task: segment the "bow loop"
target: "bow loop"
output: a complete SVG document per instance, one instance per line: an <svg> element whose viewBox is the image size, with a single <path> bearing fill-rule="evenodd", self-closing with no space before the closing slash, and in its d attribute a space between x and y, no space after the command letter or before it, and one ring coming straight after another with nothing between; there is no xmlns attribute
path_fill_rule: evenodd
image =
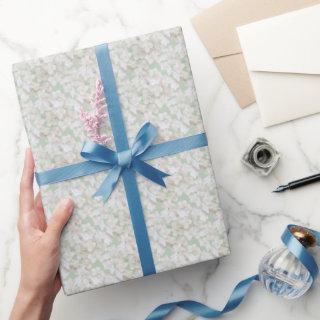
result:
<svg viewBox="0 0 320 320"><path fill-rule="evenodd" d="M151 145L155 139L157 135L157 130L155 126L153 126L150 122L146 122L141 128L136 136L136 137L133 143L132 150L132 154L136 156L140 155L146 151Z"/></svg>
<svg viewBox="0 0 320 320"><path fill-rule="evenodd" d="M94 195L95 196L102 196L106 202L107 201L118 182L124 170L130 169L134 170L155 183L165 187L165 183L163 178L169 176L168 174L161 171L141 160L139 158L151 145L155 139L157 134L157 130L149 121L142 126L137 135L131 148L127 150L116 152L104 146L91 142L86 142L83 147L81 154L82 157L93 162L104 163L112 165L112 168L105 180L102 183Z"/></svg>
<svg viewBox="0 0 320 320"><path fill-rule="evenodd" d="M88 140L87 142L85 142L81 151L80 155L87 160L89 160L95 162L112 164L116 164L117 162L117 153L110 149L106 147Z"/></svg>

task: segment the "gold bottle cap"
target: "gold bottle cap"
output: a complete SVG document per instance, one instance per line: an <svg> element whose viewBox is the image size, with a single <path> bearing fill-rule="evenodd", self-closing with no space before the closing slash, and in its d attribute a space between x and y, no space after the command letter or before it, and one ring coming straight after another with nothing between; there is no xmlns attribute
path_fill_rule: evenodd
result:
<svg viewBox="0 0 320 320"><path fill-rule="evenodd" d="M317 239L315 235L312 232L305 228L296 226L294 226L290 228L291 231L294 236L305 248L314 247L317 245Z"/></svg>

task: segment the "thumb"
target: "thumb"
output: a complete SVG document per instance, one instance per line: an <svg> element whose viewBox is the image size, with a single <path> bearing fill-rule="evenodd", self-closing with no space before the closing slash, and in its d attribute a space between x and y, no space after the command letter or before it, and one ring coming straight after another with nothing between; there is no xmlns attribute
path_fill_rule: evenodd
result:
<svg viewBox="0 0 320 320"><path fill-rule="evenodd" d="M57 237L59 238L64 227L68 221L72 213L74 206L74 202L70 199L65 199L61 201L60 201L55 210L54 211L53 215L49 221L46 233L50 235L50 236Z"/></svg>

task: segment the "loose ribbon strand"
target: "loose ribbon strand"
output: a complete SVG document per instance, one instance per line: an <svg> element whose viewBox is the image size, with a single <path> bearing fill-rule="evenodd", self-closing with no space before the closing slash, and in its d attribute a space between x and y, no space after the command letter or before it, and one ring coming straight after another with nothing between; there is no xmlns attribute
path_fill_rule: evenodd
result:
<svg viewBox="0 0 320 320"><path fill-rule="evenodd" d="M247 294L250 287L254 281L259 281L259 275L254 275L238 283L234 289L228 301L222 310L217 310L195 301L187 300L163 304L159 306L150 313L146 320L163 320L174 310L179 307L189 312L194 315L209 319L217 318L223 315L223 314L231 311L238 307ZM314 282L319 273L319 269L316 262L311 254L306 249L293 235L291 229L296 225L288 225L283 234L281 240L291 253L295 255L298 260L306 267L312 277ZM320 246L320 233L311 229L307 229L316 237L318 246Z"/></svg>
<svg viewBox="0 0 320 320"><path fill-rule="evenodd" d="M175 308L179 307L197 316L200 316L207 319L220 317L221 315L234 309L241 303L248 291L253 281L260 280L257 274L240 282L234 289L227 303L224 308L220 312L220 310L213 309L201 303L195 301L187 300L171 303L161 305L154 310L145 320L159 320L163 319L171 313Z"/></svg>

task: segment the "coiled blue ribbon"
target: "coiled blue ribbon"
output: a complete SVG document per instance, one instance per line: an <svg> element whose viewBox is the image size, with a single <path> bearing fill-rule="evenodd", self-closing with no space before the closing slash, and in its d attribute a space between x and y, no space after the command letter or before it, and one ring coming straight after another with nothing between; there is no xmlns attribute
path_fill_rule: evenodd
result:
<svg viewBox="0 0 320 320"><path fill-rule="evenodd" d="M86 161L42 172L36 173L36 180L40 186L69 180L103 171L111 170L94 195L103 197L104 201L108 199L121 177L124 184L128 205L130 213L142 270L144 276L156 273L152 252L135 174L137 172L157 184L165 187L164 179L168 174L159 170L148 164L145 161L186 151L207 146L207 139L205 133L195 135L153 145L157 132L156 128L150 123L144 124L138 133L131 147L129 145L123 118L109 51L107 43L96 47L95 51L101 79L107 103L107 108L114 138L116 151L92 142L86 142L82 148L81 155Z"/></svg>
<svg viewBox="0 0 320 320"><path fill-rule="evenodd" d="M236 309L245 297L249 289L254 281L259 281L259 276L258 274L241 281L237 284L224 308L220 310L213 309L201 303L195 301L187 300L163 304L157 307L145 320L164 320L172 311L178 307L190 312L194 315L209 319L217 318L226 313ZM306 268L309 272L314 282L319 272L318 266L314 258L298 240L293 235L291 229L293 227L299 227L294 225L288 225L281 238L283 243L288 249ZM318 246L320 246L320 233L311 229L304 228L316 237Z"/></svg>

